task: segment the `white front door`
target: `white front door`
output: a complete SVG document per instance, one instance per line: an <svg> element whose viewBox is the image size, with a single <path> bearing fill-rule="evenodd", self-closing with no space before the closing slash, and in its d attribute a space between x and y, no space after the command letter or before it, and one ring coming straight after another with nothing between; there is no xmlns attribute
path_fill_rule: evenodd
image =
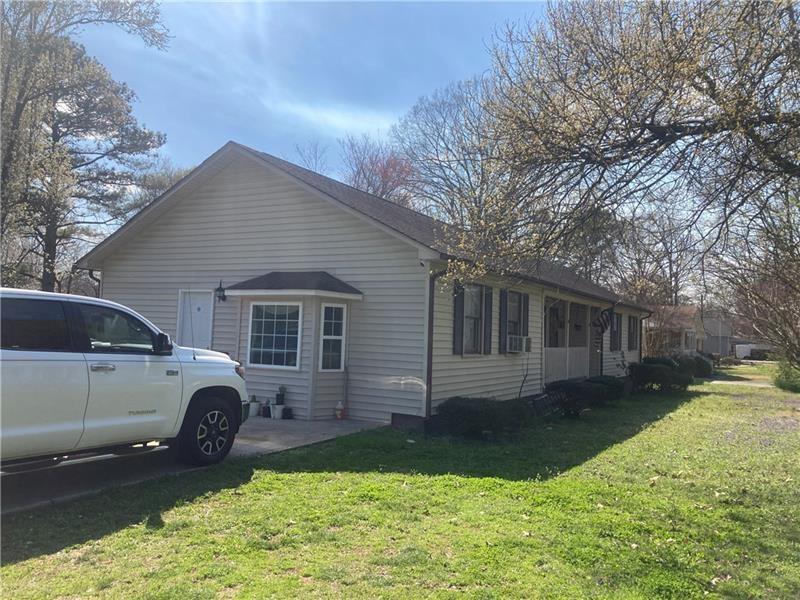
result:
<svg viewBox="0 0 800 600"><path fill-rule="evenodd" d="M199 348L210 349L213 317L214 295L212 291L192 291L180 290L179 295L179 308L177 328L177 343L182 346Z"/></svg>

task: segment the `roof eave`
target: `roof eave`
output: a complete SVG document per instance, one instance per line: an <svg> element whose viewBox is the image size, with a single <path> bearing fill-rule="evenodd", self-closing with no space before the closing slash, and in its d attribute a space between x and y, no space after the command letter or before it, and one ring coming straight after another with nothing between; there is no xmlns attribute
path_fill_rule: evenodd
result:
<svg viewBox="0 0 800 600"><path fill-rule="evenodd" d="M623 300L606 298L575 289L568 286L561 285L528 275L516 272L503 273L497 270L488 270L494 274L503 277L516 277L547 288L558 290L592 299L623 306L645 313L651 313L650 309ZM467 259L444 253L440 253L441 260L459 260L467 262L475 262Z"/></svg>
<svg viewBox="0 0 800 600"><path fill-rule="evenodd" d="M332 298L344 300L363 301L363 294L348 293L323 290L305 289L226 289L225 295L235 297L315 297Z"/></svg>

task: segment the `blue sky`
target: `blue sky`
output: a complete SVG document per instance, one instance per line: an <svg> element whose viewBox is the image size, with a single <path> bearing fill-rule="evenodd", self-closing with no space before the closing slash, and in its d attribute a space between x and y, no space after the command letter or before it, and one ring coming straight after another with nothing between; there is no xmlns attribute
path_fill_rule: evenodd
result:
<svg viewBox="0 0 800 600"><path fill-rule="evenodd" d="M90 53L107 66L115 79L128 83L140 98L133 111L143 124L167 134L168 141L162 152L178 166L196 165L229 139L296 161L295 145L315 140L328 147L328 161L334 174L338 165L339 139L348 133L382 134L421 97L452 81L467 78L488 70L491 60L488 52L494 31L508 23L541 16L543 4L505 3L228 3L164 3L161 11L172 38L166 52L148 48L138 39L112 28L88 28L78 37Z"/></svg>

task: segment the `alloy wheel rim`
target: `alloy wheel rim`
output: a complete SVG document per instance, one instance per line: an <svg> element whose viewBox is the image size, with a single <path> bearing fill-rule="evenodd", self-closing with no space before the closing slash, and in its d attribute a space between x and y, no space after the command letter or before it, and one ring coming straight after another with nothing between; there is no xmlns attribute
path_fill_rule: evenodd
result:
<svg viewBox="0 0 800 600"><path fill-rule="evenodd" d="M222 411L216 410L212 410L205 414L201 420L197 432L197 441L200 451L209 456L219 452L224 448L228 440L229 430L229 423L227 417Z"/></svg>

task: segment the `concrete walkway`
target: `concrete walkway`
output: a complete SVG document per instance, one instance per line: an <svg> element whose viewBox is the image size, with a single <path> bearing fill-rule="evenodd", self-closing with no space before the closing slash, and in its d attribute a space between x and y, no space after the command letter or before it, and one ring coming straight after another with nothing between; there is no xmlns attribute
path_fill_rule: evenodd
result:
<svg viewBox="0 0 800 600"><path fill-rule="evenodd" d="M350 420L328 420L314 421L292 420L273 420L255 416L245 422L238 434L230 456L247 456L275 452L316 443L365 430L383 426L379 423Z"/></svg>
<svg viewBox="0 0 800 600"><path fill-rule="evenodd" d="M723 379L709 379L704 381L705 383L727 385L767 388L774 388L774 385L765 381L756 381L752 380L748 381L742 381Z"/></svg>
<svg viewBox="0 0 800 600"><path fill-rule="evenodd" d="M61 463L52 467L20 473L3 473L0 482L0 512L4 515L60 503L101 492L108 489L127 486L163 476L191 472L202 468L187 466L177 461L173 451L164 446L148 453L124 456L99 456ZM230 454L226 460L271 453L316 443L368 429L380 427L379 423L345 420L308 421L292 420L272 420L252 416L241 428Z"/></svg>

